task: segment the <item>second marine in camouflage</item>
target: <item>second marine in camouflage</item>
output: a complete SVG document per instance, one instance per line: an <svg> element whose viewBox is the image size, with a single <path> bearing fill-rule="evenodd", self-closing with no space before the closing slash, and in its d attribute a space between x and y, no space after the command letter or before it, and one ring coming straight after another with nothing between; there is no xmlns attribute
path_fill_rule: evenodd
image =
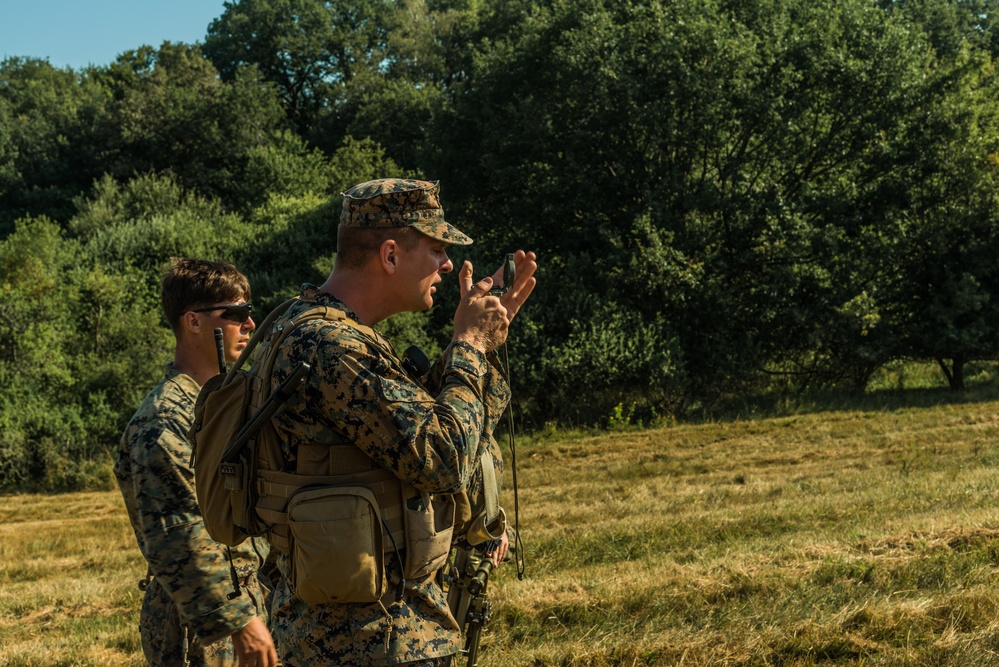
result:
<svg viewBox="0 0 999 667"><path fill-rule="evenodd" d="M219 372L213 332L216 327L223 331L224 353L229 361L235 359L255 325L250 316L248 281L231 264L178 258L164 277L162 289L163 310L177 340L174 362L167 364L164 379L147 395L122 435L114 470L139 547L149 566L140 616L140 635L146 662L152 667L206 666L235 667L238 658L250 658L260 667L277 664L273 643L266 627L265 592L256 576L267 554L268 546L263 540L249 540L231 553L244 594L229 599L233 587L225 547L213 541L206 531L196 499L191 461L191 445L186 436L193 420L194 406L201 384Z"/></svg>

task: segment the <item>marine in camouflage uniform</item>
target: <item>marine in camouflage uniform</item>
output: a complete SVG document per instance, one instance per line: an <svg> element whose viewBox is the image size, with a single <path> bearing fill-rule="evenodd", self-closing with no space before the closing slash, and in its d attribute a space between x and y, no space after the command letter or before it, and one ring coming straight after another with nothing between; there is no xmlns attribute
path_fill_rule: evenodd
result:
<svg viewBox="0 0 999 667"><path fill-rule="evenodd" d="M491 439L488 434L509 402L509 386L485 351L462 339L451 343L438 362L431 386L425 387L409 377L386 341L344 321L320 321L304 323L289 334L276 357L270 382L277 387L302 360L312 365L304 386L274 419L288 470L294 472L299 443L339 445L350 441L373 462L421 491L438 494L458 493L466 488L475 462ZM403 581L399 560L391 554L386 555L387 592L379 603L308 604L296 598L291 591L289 556L281 552L276 559L281 575L273 593L272 630L285 666L332 665L379 667L389 665L444 665L460 648L460 633L436 576ZM442 244L468 244L472 240L443 221L435 183L387 179L362 184L345 193L342 227L396 228L410 226ZM305 285L299 299L275 324L276 328L314 305L326 305L343 311L353 321L371 325L336 296L336 268L322 288ZM525 286L510 307L513 314L533 288L534 254L519 253ZM451 261L444 255L439 273L451 271ZM468 281L471 285L471 265L467 265Z"/></svg>
<svg viewBox="0 0 999 667"><path fill-rule="evenodd" d="M193 420L195 402L200 389L198 381L168 363L164 379L148 394L129 422L119 444L114 471L140 549L149 566L140 616L140 635L147 664L154 667L190 665L234 666L238 664L231 636L257 617L266 620L265 589L255 576L270 548L264 540L249 540L230 552L243 595L228 599L234 588L224 546L213 541L206 532L196 499L193 470L190 466L192 447L186 437ZM243 323L230 323L229 327L242 332L252 330L252 323L247 314ZM200 260L178 260L202 267Z"/></svg>

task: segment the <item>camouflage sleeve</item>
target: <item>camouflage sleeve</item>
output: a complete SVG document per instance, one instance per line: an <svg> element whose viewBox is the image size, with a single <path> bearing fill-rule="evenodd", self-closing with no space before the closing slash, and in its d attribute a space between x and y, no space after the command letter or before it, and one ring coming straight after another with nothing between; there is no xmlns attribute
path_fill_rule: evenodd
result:
<svg viewBox="0 0 999 667"><path fill-rule="evenodd" d="M442 355L433 363L427 373L420 379L424 386L430 393L435 394L439 391L442 385L443 376L447 365L447 361L449 357L448 353L452 345L449 345Z"/></svg>
<svg viewBox="0 0 999 667"><path fill-rule="evenodd" d="M488 375L485 379L485 400L487 418L483 432L491 435L495 430L511 399L511 391L497 351L493 351L485 355L489 363L485 370ZM442 390L444 376L450 360L452 350L455 344L451 343L445 350L421 380L428 391L435 395Z"/></svg>
<svg viewBox="0 0 999 667"><path fill-rule="evenodd" d="M195 494L193 472L189 465L191 448L185 436L190 426L190 416L179 410L161 411L136 432L131 443L133 497L136 501L136 531L152 574L167 591L178 607L182 621L188 624L203 642L213 642L231 634L248 623L255 614L254 604L245 595L230 601L226 596L232 589L224 548L210 538L202 521Z"/></svg>
<svg viewBox="0 0 999 667"><path fill-rule="evenodd" d="M483 429L497 408L496 397L508 395L505 380L495 372L485 355L466 343L452 344L445 353L434 394L429 392L409 378L389 352L345 328L340 328L341 335L331 337L317 349L316 368L322 380L323 403L330 421L344 426L344 434L377 463L419 489L433 493L456 493L467 486L473 457L477 456Z"/></svg>
<svg viewBox="0 0 999 667"><path fill-rule="evenodd" d="M486 400L488 418L484 424L480 440L480 448L473 465L467 491L467 498L474 517L485 508L484 484L482 467L478 463L478 458L485 454L492 458L497 492L501 490L504 465L500 446L495 436L495 432L511 400L511 392L508 382L489 382ZM497 353L493 352L488 355L491 364L489 372L500 378L505 378Z"/></svg>

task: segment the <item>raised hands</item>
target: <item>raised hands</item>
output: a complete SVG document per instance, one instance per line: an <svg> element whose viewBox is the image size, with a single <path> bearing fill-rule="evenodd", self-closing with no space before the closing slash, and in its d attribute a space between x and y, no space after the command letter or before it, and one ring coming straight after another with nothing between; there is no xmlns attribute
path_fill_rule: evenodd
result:
<svg viewBox="0 0 999 667"><path fill-rule="evenodd" d="M510 324L537 284L534 276L537 266L535 253L519 250L514 253L515 277L512 285L502 296L493 296L488 293L494 284L502 284L503 270L502 265L492 277L484 278L476 283L472 284L472 263L464 261L458 277L461 299L455 314L453 340L467 342L483 352L489 352L499 347L506 340Z"/></svg>
<svg viewBox="0 0 999 667"><path fill-rule="evenodd" d="M504 294L499 297L506 309L508 323L512 321L523 304L529 297L536 284L536 279L534 275L537 269L536 256L534 252L526 252L518 249L514 254L514 262L516 269L513 285L503 285L504 269L502 265L492 276L492 284L510 288Z"/></svg>

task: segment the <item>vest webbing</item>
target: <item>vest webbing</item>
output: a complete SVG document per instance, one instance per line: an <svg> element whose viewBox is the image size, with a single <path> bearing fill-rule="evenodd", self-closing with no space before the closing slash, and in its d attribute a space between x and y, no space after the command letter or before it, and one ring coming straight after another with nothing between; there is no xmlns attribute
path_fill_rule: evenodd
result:
<svg viewBox="0 0 999 667"><path fill-rule="evenodd" d="M273 547L285 552L289 552L287 505L290 498L299 490L308 486L339 486L343 485L362 486L371 490L377 499L382 520L383 551L389 552L406 547L402 508L402 482L385 468L362 473L332 476L314 476L259 469L257 486L259 494L256 510L259 517L272 527L266 536Z"/></svg>

